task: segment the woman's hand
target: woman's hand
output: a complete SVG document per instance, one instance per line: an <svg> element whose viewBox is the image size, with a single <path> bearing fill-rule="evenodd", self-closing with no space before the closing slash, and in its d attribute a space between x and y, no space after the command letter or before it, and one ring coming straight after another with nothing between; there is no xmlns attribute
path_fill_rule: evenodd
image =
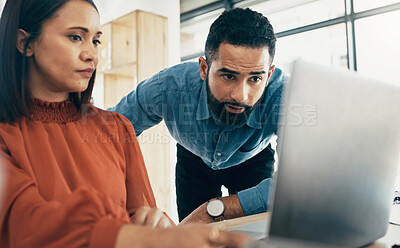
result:
<svg viewBox="0 0 400 248"><path fill-rule="evenodd" d="M228 232L208 225L194 224L190 224L182 226L165 229L152 229L147 227L131 225L126 225L122 227L117 238L116 248L126 248L130 247L151 248L218 248L222 247L238 248L243 246L254 240L250 237L238 232Z"/></svg>
<svg viewBox="0 0 400 248"><path fill-rule="evenodd" d="M171 222L168 218L162 211L157 208L144 207L140 207L136 212L131 222L133 224L137 225L148 226L152 228L166 228L171 227Z"/></svg>
<svg viewBox="0 0 400 248"><path fill-rule="evenodd" d="M221 246L226 247L234 248L241 247L253 240L251 237L239 232L230 232L218 229L217 227L213 227L208 225L198 224L188 224L183 226L179 226L176 228L172 228L165 231L164 235L162 235L163 239L167 240L166 244L170 244L171 245L166 247L198 248L220 248Z"/></svg>

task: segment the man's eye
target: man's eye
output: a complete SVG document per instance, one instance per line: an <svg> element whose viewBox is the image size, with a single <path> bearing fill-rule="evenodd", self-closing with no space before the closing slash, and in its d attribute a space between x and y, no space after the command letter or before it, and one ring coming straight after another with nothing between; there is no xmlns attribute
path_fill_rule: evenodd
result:
<svg viewBox="0 0 400 248"><path fill-rule="evenodd" d="M254 76L250 78L250 81L254 82L258 82L262 80L262 78L257 76Z"/></svg>
<svg viewBox="0 0 400 248"><path fill-rule="evenodd" d="M223 78L227 80L233 80L234 78L234 76L230 74L226 74L222 76L224 77Z"/></svg>

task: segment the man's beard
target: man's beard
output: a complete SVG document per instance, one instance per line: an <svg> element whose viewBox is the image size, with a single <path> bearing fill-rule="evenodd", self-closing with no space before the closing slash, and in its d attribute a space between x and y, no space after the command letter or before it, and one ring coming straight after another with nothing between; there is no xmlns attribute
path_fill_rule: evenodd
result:
<svg viewBox="0 0 400 248"><path fill-rule="evenodd" d="M207 74L206 82L206 86L208 99L208 103L210 107L210 109L220 122L225 125L229 125L236 126L244 124L248 119L251 113L259 101L252 106L241 104L235 101L234 100L230 102L226 101L225 102L221 102L215 98L210 89L209 84L208 76ZM241 113L232 113L226 110L225 105L227 104L232 105L236 107L243 107L246 109Z"/></svg>

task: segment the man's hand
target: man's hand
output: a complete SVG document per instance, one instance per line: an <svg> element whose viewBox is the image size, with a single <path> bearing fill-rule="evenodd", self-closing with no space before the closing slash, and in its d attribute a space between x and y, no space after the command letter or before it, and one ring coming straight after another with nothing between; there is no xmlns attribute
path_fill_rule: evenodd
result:
<svg viewBox="0 0 400 248"><path fill-rule="evenodd" d="M131 222L136 225L148 226L153 228L157 227L158 228L166 228L171 227L171 223L170 221L162 211L157 208L144 207L140 207L136 212Z"/></svg>
<svg viewBox="0 0 400 248"><path fill-rule="evenodd" d="M237 195L231 195L225 197L219 198L224 204L225 207L224 216L225 219L229 219L238 217L245 216L245 213L244 213L241 205ZM196 209L189 215L178 224L181 225L189 223L210 223L214 222L214 219L207 213L206 209L208 202L205 202Z"/></svg>

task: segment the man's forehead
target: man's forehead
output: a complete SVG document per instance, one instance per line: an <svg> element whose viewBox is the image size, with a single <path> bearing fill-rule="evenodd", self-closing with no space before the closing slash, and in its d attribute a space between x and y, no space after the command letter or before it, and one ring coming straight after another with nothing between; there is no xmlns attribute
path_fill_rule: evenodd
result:
<svg viewBox="0 0 400 248"><path fill-rule="evenodd" d="M245 51L247 53L265 53L264 55L269 57L269 50L268 46L255 46L239 45L235 45L228 43L224 42L220 44L218 48L218 53L223 53L221 54L230 53L235 53L233 54L240 53L241 51Z"/></svg>
<svg viewBox="0 0 400 248"><path fill-rule="evenodd" d="M218 53L215 59L212 64L215 70L219 70L224 68L233 71L237 71L242 73L259 72L268 70L270 62L270 58L268 50L268 47L258 47L256 48L244 46L236 46L229 44L221 44L219 48Z"/></svg>
<svg viewBox="0 0 400 248"><path fill-rule="evenodd" d="M223 59L216 59L212 64L213 70L220 72L232 73L237 74L257 74L266 73L269 69L270 68L268 60L255 61L251 61L251 62L246 61Z"/></svg>

